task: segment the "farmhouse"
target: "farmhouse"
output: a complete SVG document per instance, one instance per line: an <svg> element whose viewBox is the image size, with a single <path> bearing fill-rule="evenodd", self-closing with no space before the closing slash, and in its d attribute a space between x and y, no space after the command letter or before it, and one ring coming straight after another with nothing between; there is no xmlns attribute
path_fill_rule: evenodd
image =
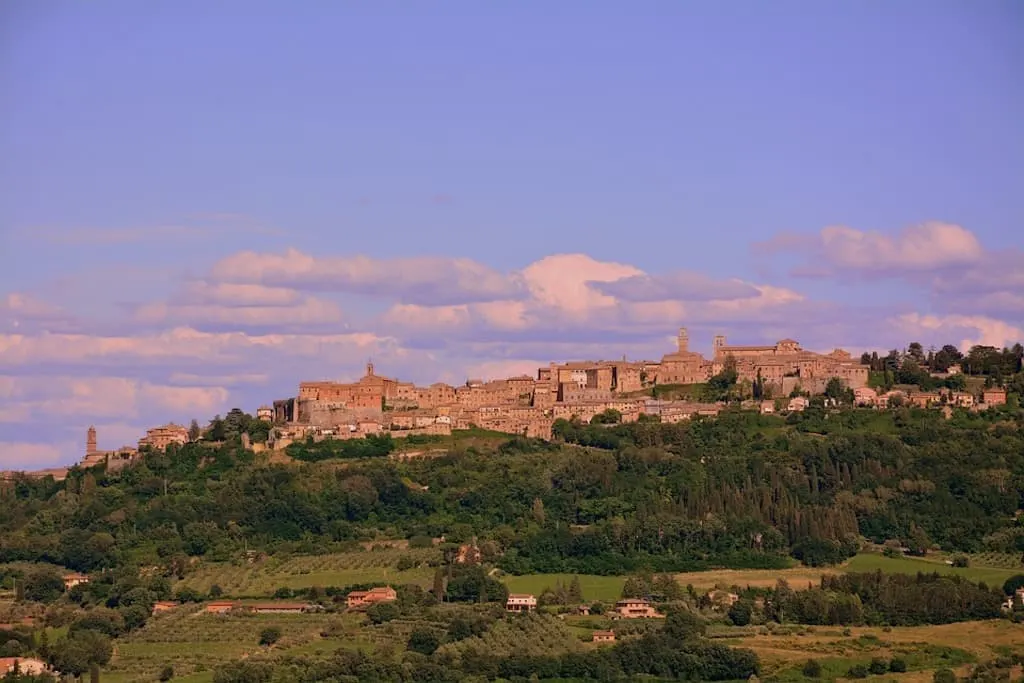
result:
<svg viewBox="0 0 1024 683"><path fill-rule="evenodd" d="M306 603L272 602L274 603L264 603L252 605L250 609L254 614L301 614L311 610L312 606Z"/></svg>
<svg viewBox="0 0 1024 683"><path fill-rule="evenodd" d="M154 615L162 612L166 612L178 607L178 603L171 601L158 601L153 604L152 614Z"/></svg>
<svg viewBox="0 0 1024 683"><path fill-rule="evenodd" d="M640 598L628 598L617 601L615 609L615 613L618 618L655 618L662 617L648 600Z"/></svg>
<svg viewBox="0 0 1024 683"><path fill-rule="evenodd" d="M713 609L719 610L733 606L739 599L738 594L723 590L712 590L706 594L707 599L711 604Z"/></svg>
<svg viewBox="0 0 1024 683"><path fill-rule="evenodd" d="M47 672L48 668L44 661L34 658L10 657L0 658L0 675L5 677L16 670L21 674L25 675L38 676Z"/></svg>
<svg viewBox="0 0 1024 683"><path fill-rule="evenodd" d="M510 612L531 612L536 610L537 604L537 600L535 596L531 594L509 594L506 604L506 610Z"/></svg>
<svg viewBox="0 0 1024 683"><path fill-rule="evenodd" d="M351 609L364 608L382 602L390 602L397 599L397 592L390 586L377 587L367 591L353 591L348 594L346 600L347 607Z"/></svg>
<svg viewBox="0 0 1024 683"><path fill-rule="evenodd" d="M238 607L238 603L227 601L214 601L206 604L205 609L206 613L224 614Z"/></svg>
<svg viewBox="0 0 1024 683"><path fill-rule="evenodd" d="M610 630L605 631L599 630L592 633L592 642L598 643L609 642L615 642L616 639L614 631Z"/></svg>
<svg viewBox="0 0 1024 683"><path fill-rule="evenodd" d="M83 574L73 572L64 575L63 578L65 589L68 590L80 584L89 583L89 577Z"/></svg>

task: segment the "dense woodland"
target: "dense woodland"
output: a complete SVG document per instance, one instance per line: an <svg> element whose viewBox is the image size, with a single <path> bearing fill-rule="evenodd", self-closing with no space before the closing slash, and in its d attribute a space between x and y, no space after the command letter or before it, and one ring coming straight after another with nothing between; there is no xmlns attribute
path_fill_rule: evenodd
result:
<svg viewBox="0 0 1024 683"><path fill-rule="evenodd" d="M624 425L556 424L560 444L513 439L494 447L457 441L444 457L399 462L383 457L395 444L380 440L364 446L376 456L351 459L344 464L256 465L256 455L230 442L218 449L197 443L145 455L138 464L116 473L75 469L65 481L18 479L2 488L0 561L44 561L83 571L122 566L163 566L173 573L184 571L188 557L227 560L244 549L313 553L376 537L443 536L454 544L477 537L488 557L512 573L560 571L605 574L696 569L708 566L776 567L795 557L811 565L836 563L857 551L860 536L878 543L897 541L917 554L936 546L951 551L1024 552L1024 526L1016 516L1024 495L1024 433L1018 408L959 414L946 421L938 412L902 408L889 414L857 409L828 413L819 407L784 419L736 412L675 426L649 422Z"/></svg>

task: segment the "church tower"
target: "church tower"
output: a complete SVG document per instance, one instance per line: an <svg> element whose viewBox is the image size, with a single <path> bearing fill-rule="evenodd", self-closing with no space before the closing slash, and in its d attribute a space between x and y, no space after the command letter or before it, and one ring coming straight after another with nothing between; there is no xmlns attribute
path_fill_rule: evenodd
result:
<svg viewBox="0 0 1024 683"><path fill-rule="evenodd" d="M366 377L374 377L374 366L372 360L367 362L366 369Z"/></svg>
<svg viewBox="0 0 1024 683"><path fill-rule="evenodd" d="M688 353L688 346L689 340L687 327L680 327L678 333L677 342L679 355Z"/></svg>
<svg viewBox="0 0 1024 683"><path fill-rule="evenodd" d="M723 335L715 335L713 342L713 353L715 358L723 351L726 346L726 337Z"/></svg>
<svg viewBox="0 0 1024 683"><path fill-rule="evenodd" d="M97 433L94 426L90 426L87 431L86 455L94 455L97 451Z"/></svg>

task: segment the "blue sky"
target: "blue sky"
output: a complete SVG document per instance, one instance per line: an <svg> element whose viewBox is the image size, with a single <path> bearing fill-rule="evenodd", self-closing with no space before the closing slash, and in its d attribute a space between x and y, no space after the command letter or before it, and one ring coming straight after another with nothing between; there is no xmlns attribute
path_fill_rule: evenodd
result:
<svg viewBox="0 0 1024 683"><path fill-rule="evenodd" d="M0 431L4 466L75 460L84 427L96 422L112 440L128 441L147 424L246 407L292 393L299 378L354 376L370 354L382 371L418 381L515 370L552 359L621 355L656 357L681 323L703 349L716 331L751 342L792 335L811 348L884 348L917 338L926 343L1011 343L1024 335L1021 220L1024 216L1024 8L1017 2L675 2L443 3L443 11L404 3L167 2L7 0L0 9L0 248L6 256L0 277Z"/></svg>

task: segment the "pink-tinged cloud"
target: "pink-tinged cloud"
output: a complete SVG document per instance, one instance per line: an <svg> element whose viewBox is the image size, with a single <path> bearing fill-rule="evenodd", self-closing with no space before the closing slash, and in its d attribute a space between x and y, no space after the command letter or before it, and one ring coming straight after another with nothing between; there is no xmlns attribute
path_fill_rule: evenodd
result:
<svg viewBox="0 0 1024 683"><path fill-rule="evenodd" d="M593 283L596 289L619 300L635 302L732 300L750 298L758 295L757 289L750 284L737 279L719 280L701 273L679 271L663 275L636 275L607 282Z"/></svg>
<svg viewBox="0 0 1024 683"><path fill-rule="evenodd" d="M822 251L828 262L839 268L866 271L912 270L925 271L979 262L984 254L984 249L974 234L959 225L937 222L930 222L909 227L894 236L875 231L865 232L842 226L834 226L823 229L820 235Z"/></svg>
<svg viewBox="0 0 1024 683"><path fill-rule="evenodd" d="M254 252L242 252L219 261L212 269L211 279L228 282L249 283L306 290L342 292L397 299L401 302L440 305L518 298L522 294L520 285L515 279L469 259L434 257L391 259L375 259L365 256L337 257L313 257L292 248L281 254L262 254Z"/></svg>
<svg viewBox="0 0 1024 683"><path fill-rule="evenodd" d="M915 312L895 317L893 321L904 333L908 339L935 338L956 339L955 343L964 351L975 345L993 346L998 348L1007 347L1024 340L1024 326L980 315L922 315Z"/></svg>
<svg viewBox="0 0 1024 683"><path fill-rule="evenodd" d="M4 378L9 385L6 397L0 398L0 404L7 408L24 408L28 414L63 418L135 418L146 413L189 414L208 415L224 409L229 399L228 389L221 387L202 387L170 386L122 377L20 376Z"/></svg>
<svg viewBox="0 0 1024 683"><path fill-rule="evenodd" d="M69 459L70 444L38 443L19 441L0 441L0 469L9 470L29 470L56 467L67 463Z"/></svg>
<svg viewBox="0 0 1024 683"><path fill-rule="evenodd" d="M155 324L246 328L275 326L286 327L321 326L329 324L340 324L343 317L340 308L334 303L311 297L307 297L294 304L286 306L179 305L163 303L146 304L136 309L135 320L145 324Z"/></svg>
<svg viewBox="0 0 1024 683"><path fill-rule="evenodd" d="M291 306L300 302L303 298L300 292L292 289L277 287L269 287L258 284L243 284L227 282L209 282L200 280L188 283L174 299L175 303L187 305L210 305L236 307L276 307Z"/></svg>
<svg viewBox="0 0 1024 683"><path fill-rule="evenodd" d="M204 332L185 327L178 327L160 333L135 336L97 336L80 334L0 335L0 367L20 368L32 364L79 364L91 366L102 363L164 364L171 363L198 363L215 367L230 363L252 362L254 355L262 352L283 353L295 357L318 357L329 363L338 355L345 356L354 353L376 352L395 346L395 340L364 332L330 335L274 334L252 335L238 332L226 333Z"/></svg>

